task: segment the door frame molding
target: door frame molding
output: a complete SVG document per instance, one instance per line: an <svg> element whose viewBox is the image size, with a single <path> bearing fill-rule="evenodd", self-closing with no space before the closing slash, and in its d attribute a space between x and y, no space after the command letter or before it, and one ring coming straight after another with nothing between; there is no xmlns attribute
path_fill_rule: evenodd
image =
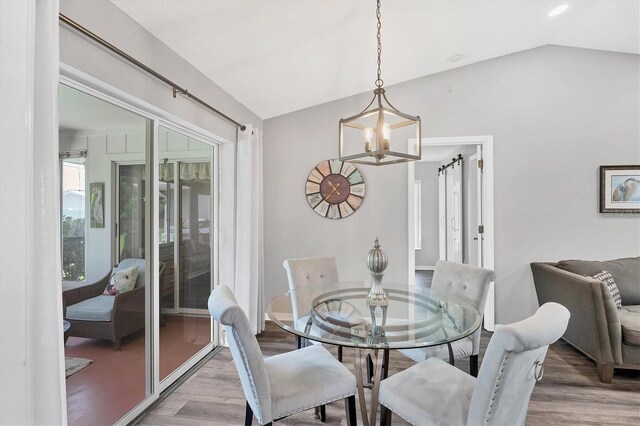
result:
<svg viewBox="0 0 640 426"><path fill-rule="evenodd" d="M429 138L421 138L421 147L423 151L430 146L481 145L483 154L483 206L482 213L485 230L484 237L484 267L495 270L495 261L494 257L495 243L494 210L494 164L493 135L483 135L481 136L447 137ZM410 285L414 285L415 273L414 210L413 202L414 198L415 162L409 162L407 170L408 205L408 281ZM495 283L491 283L488 294L484 316L484 328L490 331L494 331L495 321ZM416 139L409 139L409 144L415 144Z"/></svg>

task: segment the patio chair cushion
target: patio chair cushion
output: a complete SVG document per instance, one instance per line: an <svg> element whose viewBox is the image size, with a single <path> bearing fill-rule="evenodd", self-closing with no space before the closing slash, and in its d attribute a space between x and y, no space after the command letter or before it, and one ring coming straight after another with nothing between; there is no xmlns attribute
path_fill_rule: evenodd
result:
<svg viewBox="0 0 640 426"><path fill-rule="evenodd" d="M107 322L111 321L115 296L104 295L101 295L88 299L67 307L66 318L71 320L92 321Z"/></svg>
<svg viewBox="0 0 640 426"><path fill-rule="evenodd" d="M114 296L134 289L138 275L138 265L127 268L123 268L119 269L115 267L112 269L112 273L109 282L102 294Z"/></svg>

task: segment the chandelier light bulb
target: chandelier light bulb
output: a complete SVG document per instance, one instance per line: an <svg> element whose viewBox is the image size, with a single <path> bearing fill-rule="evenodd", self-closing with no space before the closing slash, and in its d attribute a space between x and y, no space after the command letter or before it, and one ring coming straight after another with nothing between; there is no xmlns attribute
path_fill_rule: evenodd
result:
<svg viewBox="0 0 640 426"><path fill-rule="evenodd" d="M388 123L384 123L382 131L383 141L382 140L383 150L388 151L390 147L390 143L391 131L390 127Z"/></svg>
<svg viewBox="0 0 640 426"><path fill-rule="evenodd" d="M373 139L373 135L374 133L373 128L369 127L368 127L364 129L365 150L367 152L371 152L371 143Z"/></svg>

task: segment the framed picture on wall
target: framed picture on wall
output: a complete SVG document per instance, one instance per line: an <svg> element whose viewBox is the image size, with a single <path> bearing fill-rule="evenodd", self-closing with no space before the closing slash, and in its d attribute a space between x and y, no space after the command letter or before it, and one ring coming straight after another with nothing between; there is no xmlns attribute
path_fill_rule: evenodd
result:
<svg viewBox="0 0 640 426"><path fill-rule="evenodd" d="M104 182L94 182L90 184L90 228L104 228L105 224L104 207Z"/></svg>
<svg viewBox="0 0 640 426"><path fill-rule="evenodd" d="M600 166L600 213L640 213L640 165L630 165L626 166Z"/></svg>

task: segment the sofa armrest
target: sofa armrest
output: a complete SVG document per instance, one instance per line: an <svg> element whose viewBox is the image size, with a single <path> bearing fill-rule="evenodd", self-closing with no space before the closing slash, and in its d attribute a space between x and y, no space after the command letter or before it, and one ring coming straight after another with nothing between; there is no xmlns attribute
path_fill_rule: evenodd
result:
<svg viewBox="0 0 640 426"><path fill-rule="evenodd" d="M67 290L62 293L63 303L63 312L66 319L66 309L67 307L88 299L101 295L104 291L108 283L111 273L109 272L105 277L94 283L90 284Z"/></svg>
<svg viewBox="0 0 640 426"><path fill-rule="evenodd" d="M622 333L618 313L609 289L603 282L560 269L550 263L532 263L531 267L539 303L556 302L565 306L571 313L569 324L563 338L599 363L622 363Z"/></svg>

